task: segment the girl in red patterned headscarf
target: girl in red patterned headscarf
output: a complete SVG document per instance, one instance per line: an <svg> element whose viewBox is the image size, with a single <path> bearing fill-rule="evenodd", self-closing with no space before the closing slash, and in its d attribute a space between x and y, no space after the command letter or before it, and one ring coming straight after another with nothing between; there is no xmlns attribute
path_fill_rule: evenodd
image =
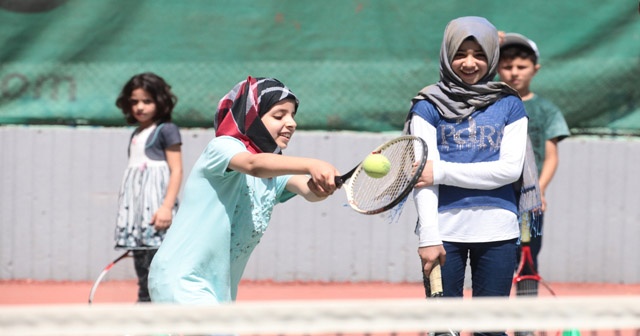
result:
<svg viewBox="0 0 640 336"><path fill-rule="evenodd" d="M236 297L238 284L250 255L266 229L274 206L299 194L309 201L321 201L336 190L335 178L339 173L331 164L315 159L279 155L288 145L297 125L294 119L298 105L297 97L283 84L274 78L249 78L235 86L220 102L215 118L216 137L209 144L196 163L185 185L183 201L164 242L153 260L149 278L149 285L152 301L192 304L212 304L233 301Z"/></svg>

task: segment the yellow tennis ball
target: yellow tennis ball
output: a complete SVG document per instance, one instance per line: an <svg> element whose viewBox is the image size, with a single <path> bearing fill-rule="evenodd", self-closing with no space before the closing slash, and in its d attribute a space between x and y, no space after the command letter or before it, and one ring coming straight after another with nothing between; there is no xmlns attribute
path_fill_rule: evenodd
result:
<svg viewBox="0 0 640 336"><path fill-rule="evenodd" d="M379 178L383 177L388 174L391 168L391 164L389 160L385 156L381 154L369 154L365 159L363 163L363 169L367 175L373 178Z"/></svg>

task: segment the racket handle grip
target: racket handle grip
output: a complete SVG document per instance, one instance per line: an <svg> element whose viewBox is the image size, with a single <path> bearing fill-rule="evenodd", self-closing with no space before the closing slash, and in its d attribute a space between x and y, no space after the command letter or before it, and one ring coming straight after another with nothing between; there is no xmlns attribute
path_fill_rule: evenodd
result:
<svg viewBox="0 0 640 336"><path fill-rule="evenodd" d="M441 267L438 261L436 261L433 266L431 272L429 276L430 290L430 297L443 297L443 289L442 280Z"/></svg>
<svg viewBox="0 0 640 336"><path fill-rule="evenodd" d="M359 166L360 165L358 165L345 174L340 176L336 176L335 179L335 183L337 187L338 188L342 187L343 184L352 176Z"/></svg>
<svg viewBox="0 0 640 336"><path fill-rule="evenodd" d="M521 239L522 243L530 243L531 237L530 233L531 231L530 222L530 218L529 213L524 212L521 216L520 221Z"/></svg>

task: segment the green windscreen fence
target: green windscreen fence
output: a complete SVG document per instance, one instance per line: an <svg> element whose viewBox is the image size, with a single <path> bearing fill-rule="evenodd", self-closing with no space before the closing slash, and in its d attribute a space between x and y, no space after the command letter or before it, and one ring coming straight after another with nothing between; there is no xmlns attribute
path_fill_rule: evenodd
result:
<svg viewBox="0 0 640 336"><path fill-rule="evenodd" d="M485 16L501 30L521 33L536 41L540 49L542 68L533 81L533 90L559 105L574 133L627 134L640 135L640 19L637 0L525 1L484 0L361 0L227 0L0 0L0 124L53 124L110 126L125 125L124 119L114 103L121 86L134 74L149 71L159 74L170 83L179 99L174 115L175 122L182 127L211 127L217 102L234 84L250 75L275 77L286 83L300 98L299 128L310 130L392 131L401 129L411 98L420 88L439 80L438 56L444 27L452 19L466 15Z"/></svg>

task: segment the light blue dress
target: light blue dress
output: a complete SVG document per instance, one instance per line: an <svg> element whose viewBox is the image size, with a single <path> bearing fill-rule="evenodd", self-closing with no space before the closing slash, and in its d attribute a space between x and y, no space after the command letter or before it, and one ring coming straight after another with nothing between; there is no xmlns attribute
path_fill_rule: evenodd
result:
<svg viewBox="0 0 640 336"><path fill-rule="evenodd" d="M195 164L185 185L183 200L163 243L155 256L151 265L148 285L153 302L161 302L191 304L214 304L235 301L239 282L251 253L260 240L267 227L275 204L283 202L296 195L284 189L291 175L269 178L258 178L227 169L232 156L247 150L240 140L227 136L220 136L211 141Z"/></svg>

